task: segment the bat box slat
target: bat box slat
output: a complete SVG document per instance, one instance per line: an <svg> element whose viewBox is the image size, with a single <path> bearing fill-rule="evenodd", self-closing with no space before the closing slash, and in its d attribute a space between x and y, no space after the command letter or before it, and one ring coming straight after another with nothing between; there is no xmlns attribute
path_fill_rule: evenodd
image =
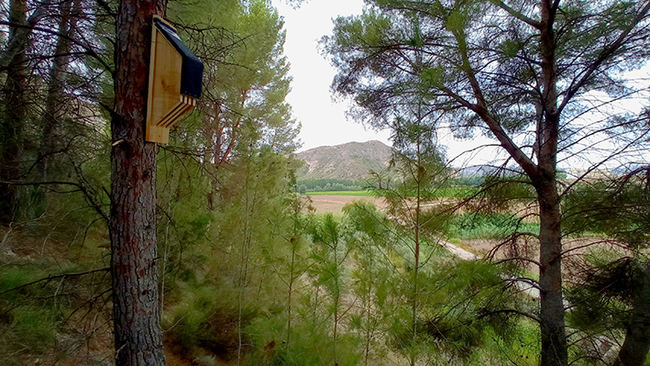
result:
<svg viewBox="0 0 650 366"><path fill-rule="evenodd" d="M203 67L201 62L180 39L175 28L159 16L154 16L152 25L151 52L149 71L149 82L146 127L146 142L168 143L169 135L169 129L184 115L193 109L201 95Z"/></svg>

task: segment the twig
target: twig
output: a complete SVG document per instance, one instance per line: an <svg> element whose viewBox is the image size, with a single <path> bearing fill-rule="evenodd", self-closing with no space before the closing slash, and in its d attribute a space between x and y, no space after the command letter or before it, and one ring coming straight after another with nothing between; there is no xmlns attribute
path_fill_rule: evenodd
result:
<svg viewBox="0 0 650 366"><path fill-rule="evenodd" d="M55 279L69 277L78 277L99 272L104 272L110 270L109 266L104 268L96 269L88 271L83 272L71 273L67 273L55 275L51 275L47 277L36 280L13 288L2 291L0 294L1 295L27 287L41 282L48 282Z"/></svg>

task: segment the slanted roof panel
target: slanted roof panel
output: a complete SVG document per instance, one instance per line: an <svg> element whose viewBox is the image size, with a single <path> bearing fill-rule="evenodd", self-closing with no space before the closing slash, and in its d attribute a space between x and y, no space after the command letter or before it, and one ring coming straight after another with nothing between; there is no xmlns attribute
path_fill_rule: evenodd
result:
<svg viewBox="0 0 650 366"><path fill-rule="evenodd" d="M181 80L181 94L187 95L196 98L201 98L202 84L203 64L182 41L174 28L170 26L160 19L155 18L154 21L157 28L181 55L182 57Z"/></svg>

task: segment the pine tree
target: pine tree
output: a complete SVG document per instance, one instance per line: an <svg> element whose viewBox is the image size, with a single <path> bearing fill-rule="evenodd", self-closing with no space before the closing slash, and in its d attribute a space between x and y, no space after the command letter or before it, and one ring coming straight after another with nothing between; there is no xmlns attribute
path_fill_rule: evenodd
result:
<svg viewBox="0 0 650 366"><path fill-rule="evenodd" d="M625 98L636 93L616 68L636 68L647 55L646 38L648 34L647 21L650 2L609 2L600 5L545 0L537 1L462 1L440 2L392 0L372 1L362 16L336 19L334 35L326 39L326 47L339 71L332 86L341 95L354 97L356 104L368 113L358 113L359 117L380 126L387 111L395 106L403 95L423 91L428 103L441 112L446 112L452 129L465 136L480 128L495 140L528 178L536 193L541 229L538 238L540 246L540 324L542 344L541 361L543 365L568 365L568 355L564 316L562 270L561 191L557 175L557 165L560 154L570 157L586 153L575 144L601 131L627 129L625 137L618 136L609 156L620 156L630 150L633 143L647 143L648 128L643 115L633 118L607 118L599 123L586 125L577 123L576 118L592 110L588 102L603 105L609 102L590 99L589 92L602 91L614 98Z"/></svg>
<svg viewBox="0 0 650 366"><path fill-rule="evenodd" d="M119 5L116 26L114 93L115 99L111 130L113 145L111 156L112 167L110 232L111 242L111 268L113 288L113 312L116 365L164 365L165 361L160 324L160 306L159 302L156 227L156 143L145 142L145 126L148 67L152 18L154 14L165 15L166 1L143 2L136 0L122 0Z"/></svg>

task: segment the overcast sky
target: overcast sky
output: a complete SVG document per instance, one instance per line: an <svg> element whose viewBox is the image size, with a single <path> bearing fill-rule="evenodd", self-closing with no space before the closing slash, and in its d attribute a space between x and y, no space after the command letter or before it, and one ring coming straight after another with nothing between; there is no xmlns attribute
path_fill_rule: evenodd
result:
<svg viewBox="0 0 650 366"><path fill-rule="evenodd" d="M388 131L379 132L368 129L346 117L345 113L347 109L345 103L334 103L331 98L330 85L335 74L335 69L319 51L318 42L322 36L331 34L333 24L331 20L339 15L361 14L362 0L344 0L306 1L299 9L294 9L282 0L272 0L273 5L277 7L280 14L284 19L287 32L285 47L285 53L291 65L292 90L287 99L292 106L295 118L302 123L300 138L303 145L301 150L326 145L335 145L352 141L379 140L390 145Z"/></svg>
<svg viewBox="0 0 650 366"><path fill-rule="evenodd" d="M367 128L347 117L346 112L349 108L348 103L334 102L331 95L330 86L336 70L320 52L319 40L324 36L332 33L333 19L340 15L350 15L361 14L363 0L348 0L306 1L299 8L295 9L283 0L271 0L284 19L286 34L285 53L291 65L292 89L286 100L292 105L295 118L302 123L300 138L302 145L301 151L320 146L341 144L353 141L362 142L372 140L379 140L391 146L388 130L378 131ZM466 150L493 142L485 138L478 138L468 141L457 141L442 131L438 134L441 140L447 142L447 157L452 158ZM480 149L462 155L454 165L477 164L492 162L499 157L497 150Z"/></svg>
<svg viewBox="0 0 650 366"><path fill-rule="evenodd" d="M285 23L286 36L285 53L291 65L292 89L287 98L293 109L294 116L303 126L299 137L303 145L299 151L325 145L335 145L353 141L378 140L390 145L389 131L374 131L346 117L348 106L344 103L335 103L331 98L330 85L337 71L320 52L318 41L325 35L331 34L333 26L332 20L338 16L360 14L362 10L362 0L317 0L305 1L297 10L286 4L286 0L272 0L272 4L277 8ZM446 155L448 159L453 159L452 166L498 163L507 155L500 149L491 147L477 148L485 145L494 144L495 140L479 136L465 140L454 139L448 132L441 130L438 134L438 141L446 146ZM559 166L563 167L580 166L587 167L593 163L592 158L597 162L601 157L596 155L583 156L580 160L573 159L565 160L560 156ZM650 64L646 64L644 68L631 74L631 78L642 78L647 88ZM637 114L644 103L626 101L620 107ZM647 156L631 159L645 161L649 160Z"/></svg>

